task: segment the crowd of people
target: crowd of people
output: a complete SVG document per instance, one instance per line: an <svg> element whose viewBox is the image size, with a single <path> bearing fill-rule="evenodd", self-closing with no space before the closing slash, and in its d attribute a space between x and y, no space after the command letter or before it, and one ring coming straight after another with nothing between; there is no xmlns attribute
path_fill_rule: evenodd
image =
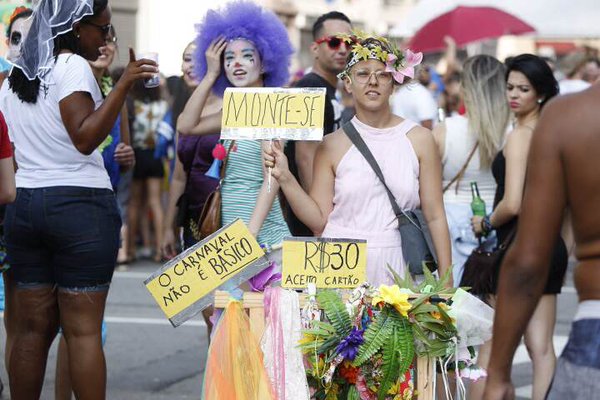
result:
<svg viewBox="0 0 600 400"><path fill-rule="evenodd" d="M560 237L565 207L570 207L578 258L584 260L575 281L585 303L571 335L580 343L598 333L600 291L596 214L592 206L600 195L594 169L583 164L597 162L592 152L600 147L597 116L589 107L599 101L597 54L579 52L564 58L562 74L553 61L528 53L502 60L482 54L459 60L453 40L446 37L445 74L422 60L422 54L402 49L385 37L354 33L351 19L336 10L318 17L313 26L310 50L314 61L308 72L291 77L289 69L294 50L285 27L274 14L251 2L236 2L208 13L182 54L182 77L161 78L158 88L144 84L160 72L156 62L129 51L129 62L123 69L112 66L119 45L107 0L39 1L35 11L22 7L14 11L7 30L11 68L3 72L0 93L0 204L4 204L0 256L4 281L5 360L12 399L39 399L50 346L60 330L56 399L105 399L106 381L104 308L113 273L118 264L131 264L140 256L166 261L203 239L198 222L210 193L220 187L222 225L241 217L276 266L283 262L280 245L286 236L345 237L368 240L367 280L373 285L393 282L386 264L402 276L407 268L397 216L390 198L403 210L421 209L434 246L440 277L453 268L449 285L460 286L465 262L475 249L511 245L506 261L495 271L490 289L478 295L498 310L494 336L508 331L509 340L493 340L480 347L478 364L490 370L490 378L470 385L469 399L511 399L510 359L522 334L534 369L532 399L560 398L569 392L567 377L551 382L557 368L552 340L558 301L574 239ZM255 140L220 140L223 92L229 87L286 87L326 87L323 142L294 141L265 144ZM589 381L576 389L583 393L600 373L598 342L595 338L595 358L570 342L559 363L560 373L589 376ZM356 130L374 156L384 179L380 178L351 138L350 130ZM486 215L473 215L471 182L477 182ZM226 154L221 180L212 169L218 149ZM583 95L551 100L561 94L583 90ZM212 309L203 312L210 334ZM510 318L513 307L519 308L514 323ZM50 51L38 51L42 44L50 44Z"/></svg>

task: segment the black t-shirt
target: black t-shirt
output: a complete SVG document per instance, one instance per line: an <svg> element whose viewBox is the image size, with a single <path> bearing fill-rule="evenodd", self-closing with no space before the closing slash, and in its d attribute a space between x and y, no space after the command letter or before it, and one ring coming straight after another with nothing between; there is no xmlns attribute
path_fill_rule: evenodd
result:
<svg viewBox="0 0 600 400"><path fill-rule="evenodd" d="M324 114L324 134L326 135L335 131L341 126L342 107L336 97L336 88L323 78L316 73L310 72L294 84L294 87L326 87L326 98ZM290 207L286 205L286 218L292 234L295 236L313 236L312 232L301 222L296 217L293 213ZM295 158L295 141L289 141L286 146L285 152L289 162L289 167L294 176L299 180L298 170Z"/></svg>

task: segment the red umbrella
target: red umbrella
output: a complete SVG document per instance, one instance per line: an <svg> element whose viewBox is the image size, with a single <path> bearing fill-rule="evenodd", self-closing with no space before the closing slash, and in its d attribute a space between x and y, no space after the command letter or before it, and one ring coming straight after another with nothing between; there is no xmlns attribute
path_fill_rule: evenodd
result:
<svg viewBox="0 0 600 400"><path fill-rule="evenodd" d="M417 31L410 41L409 46L413 51L432 52L445 49L444 36L451 36L456 42L460 46L480 40L499 37L505 35L516 35L536 31L533 27L513 15L493 7L475 7L459 6L454 9L430 21Z"/></svg>

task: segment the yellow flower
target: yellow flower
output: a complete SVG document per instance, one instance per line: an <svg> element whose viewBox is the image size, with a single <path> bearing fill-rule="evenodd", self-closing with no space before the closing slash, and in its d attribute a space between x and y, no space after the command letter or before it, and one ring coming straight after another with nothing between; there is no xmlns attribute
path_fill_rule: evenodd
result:
<svg viewBox="0 0 600 400"><path fill-rule="evenodd" d="M368 60L371 54L371 50L367 47L365 47L359 44L357 44L353 49L358 56L362 59L364 60Z"/></svg>
<svg viewBox="0 0 600 400"><path fill-rule="evenodd" d="M305 333L303 333L303 337L298 341L298 345L302 345L314 342L315 340L316 342L316 336L311 334Z"/></svg>
<svg viewBox="0 0 600 400"><path fill-rule="evenodd" d="M393 384L391 388L388 390L387 394L391 395L395 395L398 394L399 390L399 383L397 380L397 382Z"/></svg>
<svg viewBox="0 0 600 400"><path fill-rule="evenodd" d="M375 47L374 52L375 50L376 57L380 60L385 63L387 61L388 53L380 47L378 46L379 47Z"/></svg>
<svg viewBox="0 0 600 400"><path fill-rule="evenodd" d="M397 285L390 286L384 285L380 285L378 293L372 300L372 304L376 305L382 302L386 303L393 306L402 316L406 317L408 313L412 306L408 301L408 293L402 293Z"/></svg>

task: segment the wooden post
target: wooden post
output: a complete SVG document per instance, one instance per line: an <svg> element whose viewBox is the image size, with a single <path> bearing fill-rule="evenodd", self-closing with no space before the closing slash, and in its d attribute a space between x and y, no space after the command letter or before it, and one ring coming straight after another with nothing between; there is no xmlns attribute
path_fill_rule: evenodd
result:
<svg viewBox="0 0 600 400"><path fill-rule="evenodd" d="M248 310L251 331L259 342L261 340L265 327L265 319L263 299L263 293L249 292L244 292L242 300L242 304L243 308ZM434 400L434 390L433 380L435 376L434 364L433 360L427 357L418 357L416 365L416 388L418 400ZM231 297L228 292L218 290L215 294L215 300L214 307L224 309L229 302ZM305 303L307 296L300 294L300 306L302 307Z"/></svg>

